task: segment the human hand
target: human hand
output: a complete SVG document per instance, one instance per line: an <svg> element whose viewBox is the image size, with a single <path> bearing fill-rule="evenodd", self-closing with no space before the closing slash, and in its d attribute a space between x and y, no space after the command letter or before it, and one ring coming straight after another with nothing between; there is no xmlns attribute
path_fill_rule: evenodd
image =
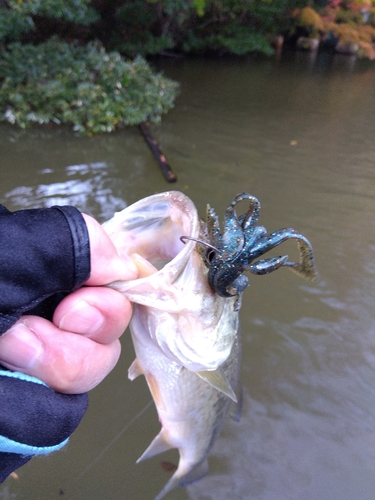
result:
<svg viewBox="0 0 375 500"><path fill-rule="evenodd" d="M137 275L137 269L130 259L126 262L120 259L112 242L99 223L89 216L83 214L89 233L91 257L91 274L84 287L77 290L64 298L55 310L52 323L38 316L24 315L6 332L0 338L0 363L11 370L18 371L38 378L57 391L68 393L80 393L93 389L113 369L120 355L120 345L119 338L128 325L131 315L131 304L120 292L101 286L112 281L135 279Z"/></svg>

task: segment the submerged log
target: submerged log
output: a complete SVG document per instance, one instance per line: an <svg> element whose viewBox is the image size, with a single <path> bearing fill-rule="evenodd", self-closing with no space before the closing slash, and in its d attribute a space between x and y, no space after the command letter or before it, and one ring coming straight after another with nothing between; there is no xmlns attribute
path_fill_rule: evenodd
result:
<svg viewBox="0 0 375 500"><path fill-rule="evenodd" d="M170 183L178 181L176 176L169 165L157 142L151 135L149 128L149 122L143 122L139 125L139 129L144 137L156 160L161 169L165 179Z"/></svg>

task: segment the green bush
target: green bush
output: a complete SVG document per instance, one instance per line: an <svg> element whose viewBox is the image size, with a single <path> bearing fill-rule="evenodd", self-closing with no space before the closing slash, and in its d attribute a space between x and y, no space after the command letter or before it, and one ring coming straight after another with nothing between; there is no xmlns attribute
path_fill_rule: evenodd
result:
<svg viewBox="0 0 375 500"><path fill-rule="evenodd" d="M221 53L225 52L240 55L247 54L253 52L257 52L269 55L273 53L270 43L266 36L259 33L255 33L251 28L247 28L243 26L236 26L232 32L230 28L221 34L213 34L200 37L192 32L188 34L183 45L183 50L187 52L192 52L197 53L203 51L207 51Z"/></svg>
<svg viewBox="0 0 375 500"><path fill-rule="evenodd" d="M153 55L174 47L174 40L170 33L165 34L153 30L153 26L155 22L155 15L152 5L149 5L144 0L140 1L130 1L125 3L115 11L114 16L115 26L108 36L110 41L109 45L119 51L133 57L137 55Z"/></svg>
<svg viewBox="0 0 375 500"><path fill-rule="evenodd" d="M177 92L177 84L159 74L154 74L145 60L138 56L133 62L128 62L117 52L107 53L101 44L92 42L85 46L78 46L70 44L52 38L50 41L37 45L15 43L9 44L0 61L0 120L4 120L24 128L34 122L41 124L53 122L59 124L72 124L74 130L88 134L112 131L122 126L138 124L146 119L155 122L160 120L161 115L171 108Z"/></svg>
<svg viewBox="0 0 375 500"><path fill-rule="evenodd" d="M159 0L129 0L120 3L113 16L114 28L108 35L111 44L130 55L155 53L167 49L173 49L178 51L200 53L205 52L228 53L240 55L255 52L269 54L273 52L269 41L273 35L282 33L285 29L285 23L289 22L290 13L295 7L305 5L307 0Z"/></svg>
<svg viewBox="0 0 375 500"><path fill-rule="evenodd" d="M155 74L145 60L139 57L132 62L125 60L117 51L107 52L101 43L92 41L87 44L86 39L97 39L103 19L102 13L91 6L90 0L1 0L0 5L0 38L2 52L0 62L0 120L12 123L24 128L33 123L45 124L52 122L59 124L71 124L76 131L90 134L111 131L122 126L138 124L144 120L159 121L162 115L172 107L177 91L177 84L159 74ZM71 42L67 43L55 36L57 34Z"/></svg>
<svg viewBox="0 0 375 500"><path fill-rule="evenodd" d="M90 5L90 0L8 0L1 2L0 8L0 41L7 41L16 40L22 35L35 29L35 16L48 19L56 19L87 26L99 20L99 15Z"/></svg>

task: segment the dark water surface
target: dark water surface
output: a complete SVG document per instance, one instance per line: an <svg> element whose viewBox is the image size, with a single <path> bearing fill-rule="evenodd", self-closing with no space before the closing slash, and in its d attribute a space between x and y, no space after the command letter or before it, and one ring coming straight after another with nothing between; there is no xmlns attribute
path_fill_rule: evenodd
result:
<svg viewBox="0 0 375 500"><path fill-rule="evenodd" d="M34 130L23 132L6 125L0 127L1 173L0 202L13 209L68 202L104 221L121 208L145 196L173 188L184 192L193 199L203 216L207 202L222 214L236 193L246 190L259 198L262 205L260 222L270 232L283 227L294 227L310 239L314 247L321 279L316 285L304 282L285 268L269 276L252 276L241 312L244 347L242 377L244 388L244 405L241 423L228 421L210 457L210 476L187 488L175 490L167 497L172 500L374 500L375 494L375 65L367 62L321 55L314 61L304 54L285 54L281 60L164 60L156 62L167 75L180 81L182 92L174 108L153 131L180 180L169 186L162 177L136 128L94 138L78 137L68 130ZM9 478L0 488L0 499L33 500L151 500L171 475L160 466L163 460L175 462L179 454L172 452L136 465L136 461L160 428L144 378L129 382L126 370L134 357L129 334L124 334L122 359L108 378L91 393L91 406L84 420L64 451L36 459L18 471L19 479ZM296 245L288 242L284 249L292 259L297 257Z"/></svg>

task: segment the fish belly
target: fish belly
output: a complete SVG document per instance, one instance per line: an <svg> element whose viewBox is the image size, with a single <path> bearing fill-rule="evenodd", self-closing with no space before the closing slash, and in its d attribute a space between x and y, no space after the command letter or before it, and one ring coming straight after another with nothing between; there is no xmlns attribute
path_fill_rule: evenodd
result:
<svg viewBox="0 0 375 500"><path fill-rule="evenodd" d="M133 379L140 374L144 374L155 403L162 429L138 461L149 458L170 448L175 448L179 450L180 458L178 468L156 499L160 500L164 495L176 486L182 486L200 478L208 471L207 456L223 424L225 418L232 404L231 399L208 384L197 375L176 362L170 360L149 336L147 324L147 308L136 305L131 323L131 332L136 355L136 359L129 371L129 377ZM240 353L240 339L238 335L229 357L221 368L233 387L237 387L239 379Z"/></svg>

